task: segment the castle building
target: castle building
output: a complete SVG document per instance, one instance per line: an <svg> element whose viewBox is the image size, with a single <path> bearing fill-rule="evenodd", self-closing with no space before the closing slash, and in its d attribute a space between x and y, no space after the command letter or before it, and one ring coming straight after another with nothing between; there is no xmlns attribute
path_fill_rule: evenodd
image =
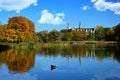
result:
<svg viewBox="0 0 120 80"><path fill-rule="evenodd" d="M69 33L70 32L74 29L71 28L69 22L66 29Z"/></svg>
<svg viewBox="0 0 120 80"><path fill-rule="evenodd" d="M69 22L66 29L68 32L74 31L72 30L80 31L84 31L88 33L94 33L95 29L96 28L82 28L82 25L80 21L78 28L71 28Z"/></svg>

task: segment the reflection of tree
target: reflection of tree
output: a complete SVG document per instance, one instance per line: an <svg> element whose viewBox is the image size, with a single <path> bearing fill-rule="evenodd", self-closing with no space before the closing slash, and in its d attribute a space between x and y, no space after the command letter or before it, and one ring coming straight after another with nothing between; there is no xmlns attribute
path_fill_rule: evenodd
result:
<svg viewBox="0 0 120 80"><path fill-rule="evenodd" d="M61 50L61 48L59 47L43 47L41 48L39 53L42 55L49 56L57 56Z"/></svg>
<svg viewBox="0 0 120 80"><path fill-rule="evenodd" d="M10 49L11 47L7 45L4 45L0 44L0 52L5 51Z"/></svg>
<svg viewBox="0 0 120 80"><path fill-rule="evenodd" d="M78 45L74 46L70 46L58 47L45 47L41 48L40 53L39 51L40 55L49 56L55 56L60 55L67 58L68 62L70 59L71 58L79 58L80 62L84 56L86 59L87 57L92 58L97 58L98 61L102 61L104 58L109 57L114 58L119 61L120 61L120 55L119 53L120 47L119 47L115 45L83 45L79 46Z"/></svg>
<svg viewBox="0 0 120 80"><path fill-rule="evenodd" d="M100 61L102 61L106 56L106 48L96 48L95 50L96 58Z"/></svg>
<svg viewBox="0 0 120 80"><path fill-rule="evenodd" d="M113 55L115 55L114 58L118 61L120 62L120 46L116 46L115 54ZM114 48L113 47L113 49L114 49Z"/></svg>
<svg viewBox="0 0 120 80"><path fill-rule="evenodd" d="M16 50L10 49L10 50L0 53L0 63L2 64L6 64L8 67L10 71L10 72L15 73L22 73L28 71L32 66L33 68L35 57L35 52L34 51L30 51L26 50L28 51L24 50Z"/></svg>

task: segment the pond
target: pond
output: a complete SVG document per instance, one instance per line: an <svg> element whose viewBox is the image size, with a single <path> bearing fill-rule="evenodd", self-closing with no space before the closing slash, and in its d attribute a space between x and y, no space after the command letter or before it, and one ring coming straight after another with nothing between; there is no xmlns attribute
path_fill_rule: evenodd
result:
<svg viewBox="0 0 120 80"><path fill-rule="evenodd" d="M75 45L67 46L59 47L61 46L51 47L44 47L36 49L10 49L5 51L1 51L0 54L0 80L120 80L120 46L118 45L99 45L91 44L93 45L86 44L88 45Z"/></svg>

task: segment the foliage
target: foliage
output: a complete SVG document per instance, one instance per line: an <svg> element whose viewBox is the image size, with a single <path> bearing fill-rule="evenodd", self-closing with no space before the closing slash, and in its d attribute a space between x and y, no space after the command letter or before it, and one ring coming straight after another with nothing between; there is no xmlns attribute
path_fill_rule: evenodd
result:
<svg viewBox="0 0 120 80"><path fill-rule="evenodd" d="M95 34L92 32L91 32L87 35L87 39L90 40L94 40L95 38Z"/></svg>
<svg viewBox="0 0 120 80"><path fill-rule="evenodd" d="M95 39L98 40L104 40L105 35L105 31L103 27L104 26L97 26L97 28L95 30Z"/></svg>
<svg viewBox="0 0 120 80"><path fill-rule="evenodd" d="M44 43L48 42L48 33L49 35L48 31L41 31L37 33L38 38L38 42L46 42Z"/></svg>
<svg viewBox="0 0 120 80"><path fill-rule="evenodd" d="M51 31L52 32L44 31L38 32L37 35L39 39L40 43L41 41L47 43L45 42L49 42L52 41L50 42L59 41L79 41L90 40L94 41L92 40L101 40L114 41L115 39L114 35L115 36L116 34L116 39L117 41L119 37L118 33L119 35L119 30L117 33L117 29L118 30L115 26L114 29L110 28L105 28L102 26L97 26L94 32L88 32L79 30L81 31L79 31L73 30L69 32L66 30L64 30L64 29L59 32L55 30Z"/></svg>
<svg viewBox="0 0 120 80"><path fill-rule="evenodd" d="M72 39L72 35L73 37L72 32L67 32L65 33L64 33L62 37L62 41L71 41Z"/></svg>
<svg viewBox="0 0 120 80"><path fill-rule="evenodd" d="M2 41L3 37L3 26L4 25L0 24L0 41Z"/></svg>
<svg viewBox="0 0 120 80"><path fill-rule="evenodd" d="M46 31L41 31L37 33L38 38L38 42L44 42L45 43L49 41L57 41L61 40L61 36L59 32L55 30L54 30L50 32Z"/></svg>
<svg viewBox="0 0 120 80"><path fill-rule="evenodd" d="M36 40L36 36L34 27L34 23L26 18L21 16L17 16L19 17L15 17L9 18L8 24L4 25L4 33L3 31L4 35L4 41L9 42L26 42L35 41Z"/></svg>
<svg viewBox="0 0 120 80"><path fill-rule="evenodd" d="M73 41L79 41L80 39L80 33L76 31L72 31L72 35L74 35L72 38Z"/></svg>
<svg viewBox="0 0 120 80"><path fill-rule="evenodd" d="M86 40L87 36L86 32L84 31L72 31L72 35L74 35L72 38L73 41L81 41Z"/></svg>
<svg viewBox="0 0 120 80"><path fill-rule="evenodd" d="M116 41L120 41L120 24L119 24L115 26L114 29L115 33L115 37Z"/></svg>
<svg viewBox="0 0 120 80"><path fill-rule="evenodd" d="M59 41L61 37L59 32L55 30L52 30L49 34L49 41Z"/></svg>
<svg viewBox="0 0 120 80"><path fill-rule="evenodd" d="M105 37L107 41L114 41L115 39L114 34L115 36L115 31L113 29L109 29L106 33L106 37Z"/></svg>
<svg viewBox="0 0 120 80"><path fill-rule="evenodd" d="M64 29L63 29L59 32L62 33L66 33L68 31Z"/></svg>

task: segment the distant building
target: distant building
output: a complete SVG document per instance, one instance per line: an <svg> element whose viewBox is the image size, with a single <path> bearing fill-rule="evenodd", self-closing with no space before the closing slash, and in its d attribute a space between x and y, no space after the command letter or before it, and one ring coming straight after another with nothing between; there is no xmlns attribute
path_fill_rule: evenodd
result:
<svg viewBox="0 0 120 80"><path fill-rule="evenodd" d="M66 29L68 32L71 32L73 29L70 27L69 22Z"/></svg>
<svg viewBox="0 0 120 80"><path fill-rule="evenodd" d="M95 29L96 28L82 28L82 26L80 22L78 28L71 28L69 22L66 29L69 33L70 32L74 30L79 31L84 31L88 33L94 33Z"/></svg>
<svg viewBox="0 0 120 80"><path fill-rule="evenodd" d="M82 31L91 32L91 33L94 32L95 28L81 28Z"/></svg>

